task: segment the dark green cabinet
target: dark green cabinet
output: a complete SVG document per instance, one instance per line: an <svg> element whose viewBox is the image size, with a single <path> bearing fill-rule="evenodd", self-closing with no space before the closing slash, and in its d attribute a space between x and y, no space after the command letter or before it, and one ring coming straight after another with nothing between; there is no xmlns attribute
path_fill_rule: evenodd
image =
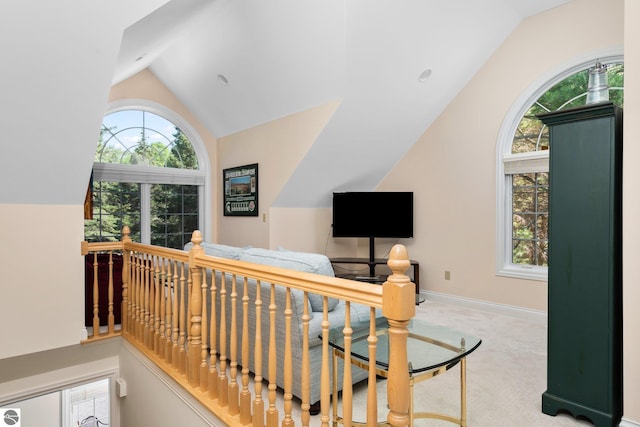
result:
<svg viewBox="0 0 640 427"><path fill-rule="evenodd" d="M622 414L622 393L621 214L622 110L608 102L541 115L540 119L550 128L550 179L548 299L548 332L547 389L542 396L542 412L554 416L559 412L567 412L576 417L585 417L598 427L618 425Z"/></svg>

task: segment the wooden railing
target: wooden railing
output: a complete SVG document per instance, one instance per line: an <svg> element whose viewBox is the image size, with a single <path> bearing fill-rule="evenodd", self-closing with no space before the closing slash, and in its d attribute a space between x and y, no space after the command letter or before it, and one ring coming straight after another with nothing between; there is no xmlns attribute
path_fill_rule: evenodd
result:
<svg viewBox="0 0 640 427"><path fill-rule="evenodd" d="M345 361L351 353L351 303L369 307L370 334L368 339L370 360L375 360L376 346L375 320L381 309L389 324L390 352L386 419L390 426L407 426L409 421L408 413L410 396L406 342L408 323L415 313L414 285L405 274L410 264L405 247L397 244L391 251L388 264L393 273L383 286L208 256L200 245L202 239L199 231L194 232L190 252L131 242L128 226L123 228L123 241L110 243L82 243L82 255L102 253L123 255L122 278L121 329L114 324L113 307L113 267L109 263L108 300L103 302L94 293L93 320L86 342L122 335L228 425L276 426L311 425L309 393L311 377L309 366L309 294L323 296L322 325L322 359L320 379L320 415L317 419L324 426L329 426L331 390L330 379L331 349L329 345L329 330L343 325ZM303 292L303 299L301 372L293 372L291 341L292 329L300 326L292 324L292 292ZM375 364L371 363L368 373L366 420L369 426L377 426L378 418ZM342 416L347 427L351 425L353 394L350 364L345 362L342 380ZM329 297L343 300L346 307L344 318L337 324L329 321ZM276 348L276 316L283 316L285 340L284 348ZM100 332L99 307L103 303L109 307L106 331ZM292 399L292 383L295 378L301 382L302 392L299 401ZM283 367L284 383L279 396L276 382L278 366ZM255 314L255 334L249 337L249 311ZM275 295L277 289L285 291L284 306L277 306ZM262 366L262 351L268 351L268 366ZM97 291L99 281L96 273L92 289Z"/></svg>

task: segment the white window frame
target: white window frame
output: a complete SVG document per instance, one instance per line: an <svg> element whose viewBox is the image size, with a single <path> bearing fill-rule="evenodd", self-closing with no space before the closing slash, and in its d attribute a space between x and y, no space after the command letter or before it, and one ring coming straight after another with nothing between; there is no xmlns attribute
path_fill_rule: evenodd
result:
<svg viewBox="0 0 640 427"><path fill-rule="evenodd" d="M499 132L497 141L496 172L496 210L497 214L496 235L496 275L501 276L541 281L547 281L548 268L544 266L539 266L516 264L512 263L512 183L511 174L518 173L548 172L549 152L545 151L512 154L511 149L514 136L521 119L535 101L557 83L578 72L594 66L597 60L603 63L623 62L623 47L616 47L591 52L575 58L550 71L535 81L525 90L508 111Z"/></svg>
<svg viewBox="0 0 640 427"><path fill-rule="evenodd" d="M93 174L95 181L124 182L136 182L141 184L141 238L141 243L149 244L151 240L150 231L150 184L167 183L167 177L170 176L170 184L183 185L198 185L199 204L198 227L205 240L210 240L211 230L211 211L210 170L207 150L202 139L192 126L178 114L165 106L148 100L138 99L122 99L108 105L105 115L124 110L143 110L160 116L177 125L191 143L197 157L199 170L173 169L168 172L166 168L132 165L93 163Z"/></svg>

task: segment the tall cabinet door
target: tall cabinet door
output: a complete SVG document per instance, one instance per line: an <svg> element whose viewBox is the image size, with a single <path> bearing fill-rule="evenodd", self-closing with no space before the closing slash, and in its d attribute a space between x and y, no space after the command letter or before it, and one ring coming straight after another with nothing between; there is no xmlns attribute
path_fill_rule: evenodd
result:
<svg viewBox="0 0 640 427"><path fill-rule="evenodd" d="M549 128L550 146L549 268L548 273L548 343L547 388L542 397L542 412L553 416L561 411L588 418L597 426L617 426L622 415L621 266L621 204L622 110L607 102L539 116Z"/></svg>

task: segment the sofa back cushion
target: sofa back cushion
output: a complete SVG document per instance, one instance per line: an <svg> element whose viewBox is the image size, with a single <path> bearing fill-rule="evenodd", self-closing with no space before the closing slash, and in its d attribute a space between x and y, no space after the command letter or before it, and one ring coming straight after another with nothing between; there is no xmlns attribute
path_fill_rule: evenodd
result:
<svg viewBox="0 0 640 427"><path fill-rule="evenodd" d="M247 248L243 248L208 242L202 242L201 245L204 250L206 255L222 258L229 259L238 260L241 252ZM190 242L185 245L184 250L189 251L194 244Z"/></svg>
<svg viewBox="0 0 640 427"><path fill-rule="evenodd" d="M243 261L306 272L334 277L334 272L329 260L325 255L319 254L285 250L281 249L277 251L258 248L250 248L242 251L239 259ZM322 296L315 294L309 294L309 300L313 311L322 311ZM334 309L338 303L338 300L330 298L328 306L330 311Z"/></svg>

